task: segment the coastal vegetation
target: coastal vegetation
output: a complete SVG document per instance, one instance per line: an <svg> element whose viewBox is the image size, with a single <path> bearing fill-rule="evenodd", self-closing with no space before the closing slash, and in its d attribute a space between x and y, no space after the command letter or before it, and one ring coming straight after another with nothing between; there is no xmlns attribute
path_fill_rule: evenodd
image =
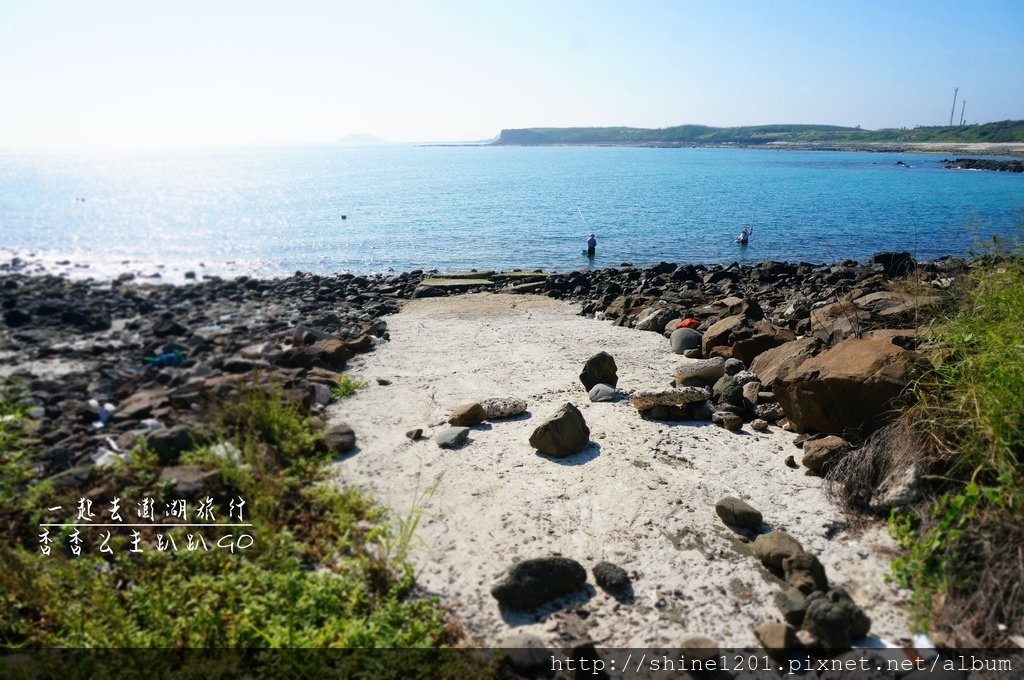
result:
<svg viewBox="0 0 1024 680"><path fill-rule="evenodd" d="M914 403L900 418L922 436L923 457L931 466L938 493L916 511L894 512L890 521L892 532L905 551L892 567L898 582L913 589L915 614L919 626L933 625L951 631L961 641L982 645L1001 643L1007 625L1024 617L1024 593L1021 589L1021 549L1024 533L1019 521L1024 504L1024 265L1020 257L990 257L982 259L954 294L954 310L933 320L926 335L936 347L934 364L915 382Z"/></svg>
<svg viewBox="0 0 1024 680"><path fill-rule="evenodd" d="M783 143L788 144L820 145L944 143L1024 143L1024 120L1007 120L966 126L926 126L910 128L869 130L859 128L825 125L766 125L721 128L701 125L685 125L656 129L625 127L592 127L504 129L496 141L497 145L594 145L653 146L712 146L731 145L754 146Z"/></svg>
<svg viewBox="0 0 1024 680"><path fill-rule="evenodd" d="M436 600L414 596L414 576L405 558L409 535L393 531L383 510L360 492L330 479L331 455L321 432L278 390L254 386L245 388L237 399L222 402L210 415L210 441L182 455L184 465L207 471L205 492L217 498L239 497L249 500L244 509L254 543L246 550L239 534L234 535L235 550L187 550L185 530L172 529L177 551L132 553L128 535L111 538L112 555L85 550L77 557L64 547L70 528L64 527L48 556L39 547L40 521L47 506L75 507L79 497L35 477L40 452L17 385L7 383L0 401L0 517L9 539L0 548L5 567L0 573L3 613L0 617L0 640L6 648L201 647L438 647L460 639ZM154 497L161 505L174 494L160 474L159 457L140 443L125 462L93 473L96 489L116 490L123 498ZM373 656L341 659L346 663L372 663ZM153 537L148 527L142 530L148 545ZM396 670L378 669L387 677Z"/></svg>

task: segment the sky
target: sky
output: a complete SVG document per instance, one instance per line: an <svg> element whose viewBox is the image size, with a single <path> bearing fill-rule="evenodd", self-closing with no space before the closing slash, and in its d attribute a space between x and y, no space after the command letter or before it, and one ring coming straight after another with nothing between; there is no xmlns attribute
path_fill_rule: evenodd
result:
<svg viewBox="0 0 1024 680"><path fill-rule="evenodd" d="M948 124L955 86L966 106L967 123L1024 118L1024 0L795 1L451 0L261 1L193 0L0 0L0 148L120 149L328 143L350 134L370 134L396 143L493 139L503 128L546 126L611 126L662 127L684 124L727 126L779 123L834 124L874 128Z"/></svg>

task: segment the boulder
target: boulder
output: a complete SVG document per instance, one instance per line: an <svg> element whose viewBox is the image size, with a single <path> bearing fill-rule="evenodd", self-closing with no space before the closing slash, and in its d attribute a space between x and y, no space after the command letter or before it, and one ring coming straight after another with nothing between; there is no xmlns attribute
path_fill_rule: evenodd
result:
<svg viewBox="0 0 1024 680"><path fill-rule="evenodd" d="M529 444L545 455L556 457L568 456L576 453L586 446L589 442L590 431L580 411L570 403L565 403L554 415L535 429L529 439Z"/></svg>
<svg viewBox="0 0 1024 680"><path fill-rule="evenodd" d="M640 412L648 411L656 406L683 406L704 401L710 396L707 390L697 387L680 387L680 388L657 390L646 390L634 392L630 397L630 404Z"/></svg>
<svg viewBox="0 0 1024 680"><path fill-rule="evenodd" d="M880 265L884 273L888 277L901 276L911 271L916 267L916 263L910 253L906 251L900 252L879 252L872 256L872 264Z"/></svg>
<svg viewBox="0 0 1024 680"><path fill-rule="evenodd" d="M588 359L579 377L584 386L588 391L597 384L605 384L615 388L617 384L617 367L613 358L607 352L601 352Z"/></svg>
<svg viewBox="0 0 1024 680"><path fill-rule="evenodd" d="M511 567L506 577L492 587L491 593L502 608L517 611L534 609L553 599L572 593L582 588L586 582L586 570L575 560L559 556L523 560Z"/></svg>
<svg viewBox="0 0 1024 680"><path fill-rule="evenodd" d="M773 622L769 622L760 625L754 628L753 632L763 648L767 650L789 650L794 649L797 645L796 630L791 626L785 623Z"/></svg>
<svg viewBox="0 0 1024 680"><path fill-rule="evenodd" d="M824 567L815 555L805 552L801 552L782 559L782 565L785 582L805 595L815 591L824 591L828 589L828 582Z"/></svg>
<svg viewBox="0 0 1024 680"><path fill-rule="evenodd" d="M608 385L602 384L597 384L589 390L589 397L591 402L610 402L615 400L617 396L617 392L616 389Z"/></svg>
<svg viewBox="0 0 1024 680"><path fill-rule="evenodd" d="M486 399L480 402L486 420L495 420L514 417L525 413L527 408L527 402L521 399L509 397L502 398L492 398Z"/></svg>
<svg viewBox="0 0 1024 680"><path fill-rule="evenodd" d="M146 444L157 456L161 465L172 465L178 462L181 454L194 447L194 437L188 429L182 426L175 426L170 428L164 428L148 432L145 437Z"/></svg>
<svg viewBox="0 0 1024 680"><path fill-rule="evenodd" d="M776 530L765 534L758 535L755 539L753 545L754 555L765 565L779 570L783 570L783 560L796 555L804 551L800 543L785 531Z"/></svg>
<svg viewBox="0 0 1024 680"><path fill-rule="evenodd" d="M656 308L649 308L642 311L639 316L635 328L639 330L646 330L661 333L667 324L678 316L678 311L665 307L660 307Z"/></svg>
<svg viewBox="0 0 1024 680"><path fill-rule="evenodd" d="M720 346L732 346L731 338L733 333L741 327L746 321L745 317L741 315L736 315L723 318L712 325L704 333L702 339L702 352L705 357L711 356L711 349Z"/></svg>
<svg viewBox="0 0 1024 680"><path fill-rule="evenodd" d="M896 398L903 392L910 380L910 365L918 356L885 339L849 339L826 351L801 363L798 368L776 379L773 389L784 412L799 433L813 432L842 435L846 432L859 433L870 425L877 425Z"/></svg>
<svg viewBox="0 0 1024 680"><path fill-rule="evenodd" d="M673 330L670 336L670 345L673 352L677 354L683 354L684 351L701 347L703 337L701 333L693 329L687 328L678 328Z"/></svg>
<svg viewBox="0 0 1024 680"><path fill-rule="evenodd" d="M675 380L677 385L683 385L687 380L698 379L708 382L713 382L724 375L724 368L725 360L721 358L711 358L709 359L688 359L680 360L675 369Z"/></svg>
<svg viewBox="0 0 1024 680"><path fill-rule="evenodd" d="M617 565L603 561L593 567L593 574L596 582L603 590L614 592L620 592L626 589L630 584L630 580L626 571Z"/></svg>
<svg viewBox="0 0 1024 680"><path fill-rule="evenodd" d="M715 508L717 514L724 522L746 528L759 528L763 522L762 514L743 500L735 497L727 496L717 502Z"/></svg>
<svg viewBox="0 0 1024 680"><path fill-rule="evenodd" d="M807 601L806 595L802 592L795 588L790 586L784 590L776 592L773 599L776 605L786 622L797 627L801 626L806 611Z"/></svg>
<svg viewBox="0 0 1024 680"><path fill-rule="evenodd" d="M842 650L849 649L853 641L866 636L870 629L870 620L843 589L834 589L827 592L814 592L808 596L806 609L801 628L813 635L821 647L832 650Z"/></svg>
<svg viewBox="0 0 1024 680"><path fill-rule="evenodd" d="M851 448L847 442L839 437L832 435L826 437L805 442L803 448L804 455L801 462L807 468L818 473L825 473L850 452Z"/></svg>
<svg viewBox="0 0 1024 680"><path fill-rule="evenodd" d="M458 406L452 412L448 420L449 425L460 427L472 426L482 423L486 418L486 413L482 405L476 402L472 402Z"/></svg>
<svg viewBox="0 0 1024 680"><path fill-rule="evenodd" d="M723 375L714 385L712 391L712 399L715 404L726 404L739 408L743 408L744 404L743 389L736 379L733 375Z"/></svg>
<svg viewBox="0 0 1024 680"><path fill-rule="evenodd" d="M763 387L770 390L779 374L787 374L800 366L806 359L810 358L816 354L821 343L815 338L801 338L767 350L759 355L753 362L751 366L751 371L758 376Z"/></svg>
<svg viewBox="0 0 1024 680"><path fill-rule="evenodd" d="M810 312L811 333L822 342L829 343L837 342L844 339L860 335L864 330L871 317L871 313L858 307L855 302L843 300L838 302L815 309Z"/></svg>
<svg viewBox="0 0 1024 680"><path fill-rule="evenodd" d="M354 431L351 426L344 422L340 422L329 427L324 434L324 440L333 454L342 454L347 452L354 448L356 440Z"/></svg>
<svg viewBox="0 0 1024 680"><path fill-rule="evenodd" d="M712 413L711 418L711 422L731 431L741 431L743 422L741 417L734 413L720 410Z"/></svg>
<svg viewBox="0 0 1024 680"><path fill-rule="evenodd" d="M439 448L454 449L459 448L467 443L470 430L468 427L453 426L445 429L438 433L434 438Z"/></svg>

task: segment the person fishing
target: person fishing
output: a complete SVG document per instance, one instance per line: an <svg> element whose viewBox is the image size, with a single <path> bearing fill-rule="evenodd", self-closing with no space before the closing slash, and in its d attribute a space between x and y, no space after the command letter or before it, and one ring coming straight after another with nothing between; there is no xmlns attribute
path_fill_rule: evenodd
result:
<svg viewBox="0 0 1024 680"><path fill-rule="evenodd" d="M753 229L744 227L736 238L736 242L743 245L748 244L749 238L753 231Z"/></svg>
<svg viewBox="0 0 1024 680"><path fill-rule="evenodd" d="M589 258L593 258L595 255L597 242L594 234L591 233L587 241L587 249L586 253Z"/></svg>

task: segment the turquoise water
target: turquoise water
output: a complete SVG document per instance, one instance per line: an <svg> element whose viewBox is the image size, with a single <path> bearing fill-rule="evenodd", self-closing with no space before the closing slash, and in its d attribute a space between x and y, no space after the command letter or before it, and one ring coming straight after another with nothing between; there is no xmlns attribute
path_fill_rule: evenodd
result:
<svg viewBox="0 0 1024 680"><path fill-rule="evenodd" d="M167 265L172 272L203 266L202 272L278 275L300 270L370 272L417 269L532 268L560 270L658 262L749 262L771 259L821 262L866 257L879 250L906 249L921 259L966 252L977 240L1020 233L1024 227L1024 175L947 170L938 165L942 155L739 150L564 147L311 147L207 152L100 155L0 153L0 247L5 253L86 264L97 274ZM580 253L591 230L598 235L597 259L591 264ZM743 226L755 229L749 247L738 247L732 239Z"/></svg>

